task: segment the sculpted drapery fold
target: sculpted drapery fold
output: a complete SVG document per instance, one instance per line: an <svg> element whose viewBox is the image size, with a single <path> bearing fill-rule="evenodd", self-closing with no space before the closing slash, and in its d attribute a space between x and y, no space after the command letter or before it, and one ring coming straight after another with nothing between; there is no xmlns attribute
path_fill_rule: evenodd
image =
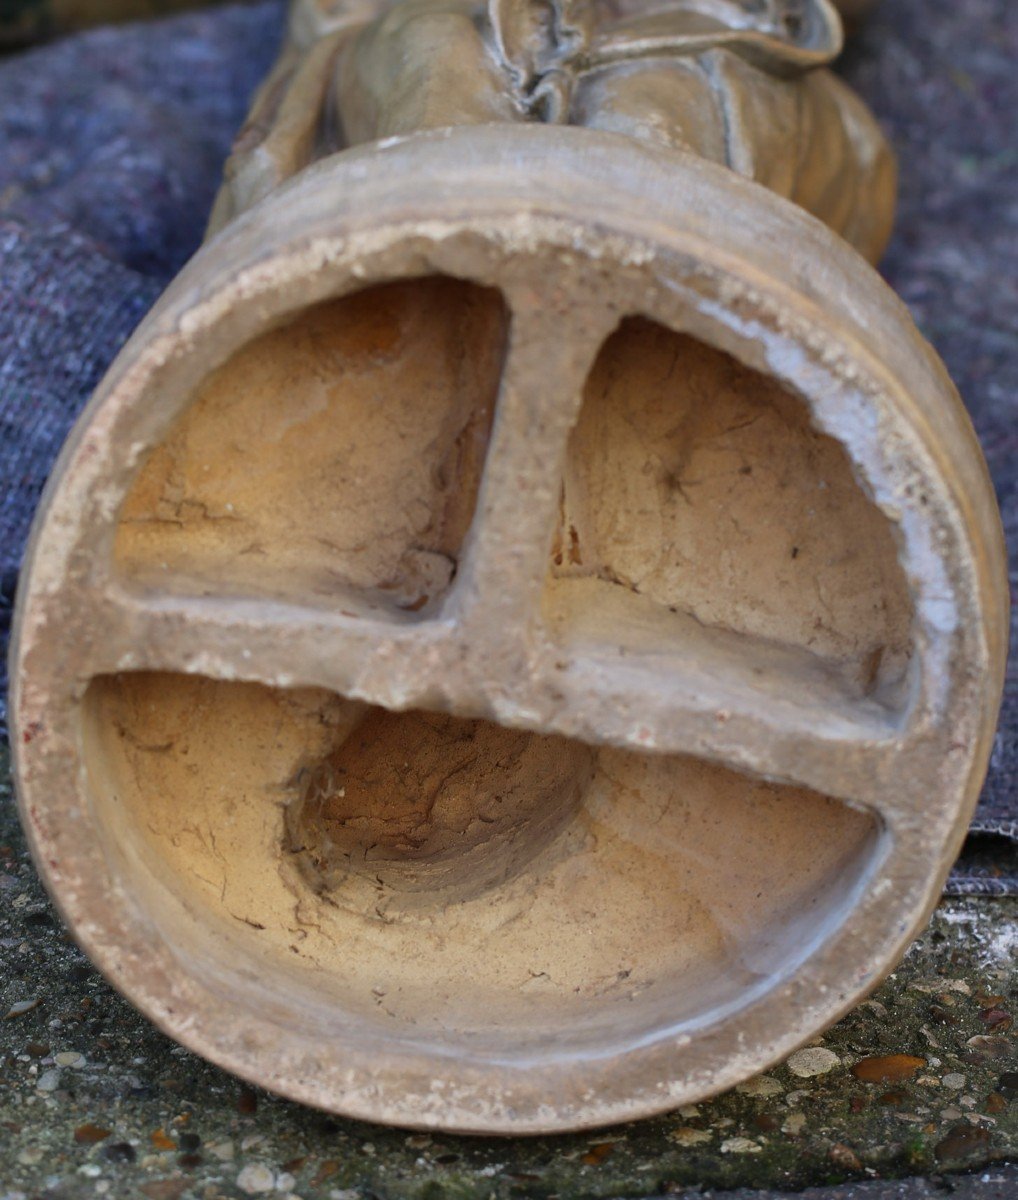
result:
<svg viewBox="0 0 1018 1200"><path fill-rule="evenodd" d="M894 199L894 162L875 120L858 98L827 69L842 47L841 18L825 0L438 0L299 0L293 9L288 46L259 97L231 160L212 222L213 230L318 156L365 142L449 126L534 122L581 125L623 135L648 144L689 151L731 168L810 210L872 261L879 257L890 230Z"/></svg>

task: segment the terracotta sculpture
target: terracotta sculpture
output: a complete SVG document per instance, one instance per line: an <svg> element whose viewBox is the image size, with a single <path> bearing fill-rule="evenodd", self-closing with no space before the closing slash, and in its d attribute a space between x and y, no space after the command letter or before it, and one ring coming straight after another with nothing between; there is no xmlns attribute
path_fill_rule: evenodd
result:
<svg viewBox="0 0 1018 1200"><path fill-rule="evenodd" d="M871 116L825 68L840 48L840 21L826 0L404 0L295 5L289 41L231 157L207 242L131 339L76 429L43 502L20 593L13 702L20 801L41 871L81 943L112 980L168 1033L231 1070L304 1101L372 1120L472 1131L531 1132L599 1125L693 1101L767 1067L837 1018L890 969L936 900L985 774L1002 682L1007 600L1001 528L980 452L958 396L904 309L869 266L887 238L893 198L892 158Z"/></svg>

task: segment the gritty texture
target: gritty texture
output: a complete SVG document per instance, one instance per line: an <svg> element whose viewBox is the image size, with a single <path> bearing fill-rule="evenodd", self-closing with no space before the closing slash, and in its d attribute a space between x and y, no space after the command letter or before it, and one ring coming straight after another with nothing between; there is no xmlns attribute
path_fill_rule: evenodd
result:
<svg viewBox="0 0 1018 1200"><path fill-rule="evenodd" d="M741 1188L797 1189L842 1183L846 1186L806 1193L808 1200L928 1200L943 1193L945 1174L961 1198L1002 1200L1013 1195L1018 1176L1004 1164L1018 1155L1018 1050L1012 1020L1017 1002L1018 905L1011 899L948 899L896 973L866 1002L803 1052L722 1097L665 1116L589 1134L522 1140L411 1134L328 1117L248 1087L173 1044L113 992L71 944L36 877L11 806L6 764L0 763L0 1030L0 1198L64 1200L106 1195L112 1200L215 1200L263 1194L321 1200L562 1200L697 1194ZM929 1184L907 1179L916 1173L934 1178Z"/></svg>

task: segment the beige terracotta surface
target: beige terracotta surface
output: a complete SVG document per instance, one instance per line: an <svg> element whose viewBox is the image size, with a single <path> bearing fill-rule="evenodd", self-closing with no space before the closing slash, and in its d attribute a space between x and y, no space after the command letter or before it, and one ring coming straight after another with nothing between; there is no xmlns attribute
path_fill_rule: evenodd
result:
<svg viewBox="0 0 1018 1200"><path fill-rule="evenodd" d="M204 382L201 393L157 453L147 461L124 506L114 554L125 573L198 586L228 582L253 594L291 594L297 586L306 599L334 596L337 586L357 589L365 602L413 611L446 591L474 510L505 349L505 318L499 293L441 278L416 284L400 284L315 308L251 343ZM380 396L398 397L397 405L380 403Z"/></svg>
<svg viewBox="0 0 1018 1200"><path fill-rule="evenodd" d="M758 1073L836 1019L889 971L934 904L979 792L999 706L1007 606L1000 522L979 450L957 393L901 305L859 254L878 254L890 222L893 168L875 124L823 67L841 46L838 17L820 0L789 26L787 6L707 3L560 10L549 27L530 6L405 2L397 6L295 7L292 38L232 157L209 239L132 338L80 422L48 487L20 593L13 704L20 800L40 868L76 936L113 982L167 1032L234 1071L301 1100L360 1117L421 1127L521 1133L594 1126L690 1102Z"/></svg>

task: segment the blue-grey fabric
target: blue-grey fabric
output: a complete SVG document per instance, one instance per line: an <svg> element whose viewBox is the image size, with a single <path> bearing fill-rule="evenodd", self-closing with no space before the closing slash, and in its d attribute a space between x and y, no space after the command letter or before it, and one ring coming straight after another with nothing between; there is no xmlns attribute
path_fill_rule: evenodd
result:
<svg viewBox="0 0 1018 1200"><path fill-rule="evenodd" d="M198 244L223 160L255 87L275 56L283 21L282 0L264 2L78 36L0 61L0 621L6 622L33 507L65 433L114 354L168 280ZM998 490L1011 549L1012 590L1018 578L1018 174L1012 121L1018 108L1018 6L1011 0L888 0L849 49L842 70L882 119L901 157L900 218L883 269L945 360L973 414ZM1002 723L969 848L951 881L953 891L1018 892L1018 867L1008 841L1018 841L1018 656L1011 655Z"/></svg>
<svg viewBox="0 0 1018 1200"><path fill-rule="evenodd" d="M113 357L166 284L199 244L224 161L253 93L278 52L285 12L278 0L96 31L0 60L0 723L6 691L6 641L17 574L37 498L68 430Z"/></svg>

